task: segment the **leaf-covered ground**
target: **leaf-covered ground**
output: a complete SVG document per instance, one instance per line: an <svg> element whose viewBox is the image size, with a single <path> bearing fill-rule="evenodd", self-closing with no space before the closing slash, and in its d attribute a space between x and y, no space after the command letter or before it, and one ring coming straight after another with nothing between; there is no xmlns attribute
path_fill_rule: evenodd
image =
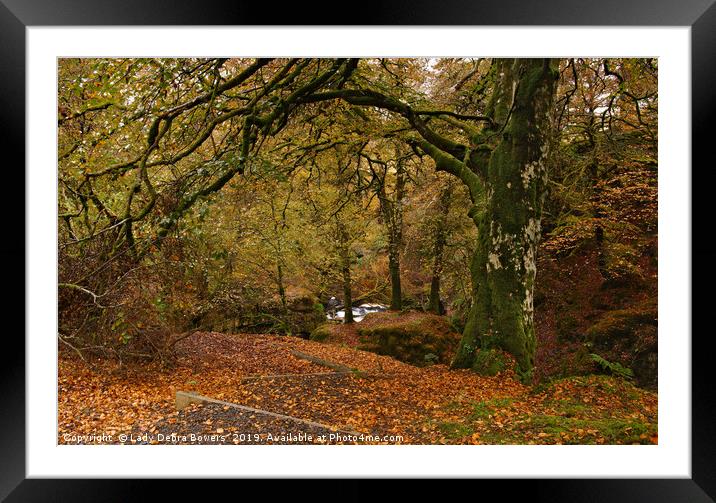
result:
<svg viewBox="0 0 716 503"><path fill-rule="evenodd" d="M94 369L68 354L59 359L58 442L62 444L87 443L381 443L396 444L647 444L657 442L657 395L615 378L600 376L568 378L538 389L527 387L505 373L489 378L466 370L450 370L442 364L419 368L385 357L337 344L323 344L291 337L237 334L199 333L179 342L177 365L168 371L152 366L126 366L118 371L114 362L96 362ZM191 406L177 413L174 408L176 390L193 391L205 396L327 425L323 430L299 422L208 404ZM291 349L364 371L369 374L330 374L331 370L291 355ZM364 434L361 438L320 439L337 430ZM291 376L258 378L286 374Z"/></svg>

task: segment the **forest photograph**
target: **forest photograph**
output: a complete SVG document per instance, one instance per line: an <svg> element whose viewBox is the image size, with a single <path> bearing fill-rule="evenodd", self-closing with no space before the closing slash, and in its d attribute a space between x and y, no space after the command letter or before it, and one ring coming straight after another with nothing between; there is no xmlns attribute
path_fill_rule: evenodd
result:
<svg viewBox="0 0 716 503"><path fill-rule="evenodd" d="M57 443L61 445L337 445L568 445L658 445L658 58L575 57L559 58L61 58L57 59Z"/></svg>

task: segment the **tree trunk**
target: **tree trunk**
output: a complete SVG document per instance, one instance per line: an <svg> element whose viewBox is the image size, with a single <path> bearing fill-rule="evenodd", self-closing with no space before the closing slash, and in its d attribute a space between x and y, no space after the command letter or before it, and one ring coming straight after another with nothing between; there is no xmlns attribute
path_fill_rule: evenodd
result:
<svg viewBox="0 0 716 503"><path fill-rule="evenodd" d="M606 280L610 279L610 275L607 266L604 242L605 239L603 226L598 222L601 217L600 209L595 209L594 217L597 222L595 225L595 239L598 256L598 269L602 277Z"/></svg>
<svg viewBox="0 0 716 503"><path fill-rule="evenodd" d="M515 356L518 366L517 370L524 380L530 380L534 360L535 334L533 319L533 292L536 270L536 249L540 235L542 206L544 202L551 127L551 116L556 75L549 60L535 59L499 60L497 75L498 80L492 103L496 130L486 132L500 137L490 156L482 180L484 187L482 200L476 200L470 215L478 229L477 244L471 266L473 287L471 308L463 336L453 363L453 367L474 367L478 350L503 349Z"/></svg>
<svg viewBox="0 0 716 503"><path fill-rule="evenodd" d="M277 286L280 299L281 303L281 308L282 314L285 318L288 313L286 295L284 283L283 268L280 262L277 265Z"/></svg>
<svg viewBox="0 0 716 503"><path fill-rule="evenodd" d="M347 253L343 260L342 268L344 301L344 323L349 324L354 322L352 311L352 298L351 279L350 262Z"/></svg>
<svg viewBox="0 0 716 503"><path fill-rule="evenodd" d="M402 207L405 188L405 172L404 161L401 157L400 151L396 148L396 180L394 193L392 201L387 195L385 185L388 172L387 165L378 193L382 215L388 236L388 247L389 269L391 284L391 297L390 310L402 310L402 291L400 273L400 253L402 245L402 231L403 211Z"/></svg>
<svg viewBox="0 0 716 503"><path fill-rule="evenodd" d="M443 267L443 254L447 236L447 220L450 208L450 200L452 193L452 185L451 181L447 181L441 193L439 204L439 213L436 220L435 237L433 256L433 263L429 303L428 310L438 314L444 314L440 300L440 284Z"/></svg>
<svg viewBox="0 0 716 503"><path fill-rule="evenodd" d="M339 231L341 267L343 282L344 306L344 324L350 324L354 322L352 311L352 289L351 285L352 281L350 268L351 264L350 249L349 241L346 230L342 223L338 223Z"/></svg>
<svg viewBox="0 0 716 503"><path fill-rule="evenodd" d="M434 312L434 313L439 315L443 314L441 307L440 300L440 273L436 272L438 259L436 256L431 281L431 285L430 289L428 311Z"/></svg>
<svg viewBox="0 0 716 503"><path fill-rule="evenodd" d="M605 248L605 237L604 228L602 224L603 212L597 196L595 195L592 202L594 225L594 231L595 243L597 251L597 263L598 269L603 279L608 280L610 277L607 267ZM592 160L588 168L590 179L590 185L593 193L598 194L596 188L598 184L598 161L596 155L596 146L592 136L590 136L590 143L592 150Z"/></svg>
<svg viewBox="0 0 716 503"><path fill-rule="evenodd" d="M402 310L402 292L400 274L400 261L399 252L396 245L394 243L390 243L389 258L389 267L391 282L391 297L390 310Z"/></svg>

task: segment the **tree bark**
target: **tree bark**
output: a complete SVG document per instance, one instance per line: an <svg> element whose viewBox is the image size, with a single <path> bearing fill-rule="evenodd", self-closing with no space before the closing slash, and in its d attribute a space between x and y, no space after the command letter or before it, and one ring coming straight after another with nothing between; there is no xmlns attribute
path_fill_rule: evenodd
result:
<svg viewBox="0 0 716 503"><path fill-rule="evenodd" d="M400 260L403 232L402 228L403 216L403 211L402 207L405 189L405 172L404 161L401 157L400 151L396 147L396 182L392 200L388 197L385 186L388 173L387 166L381 182L378 193L382 215L388 236L388 249L389 269L391 284L391 297L390 310L402 310L402 290L400 272Z"/></svg>
<svg viewBox="0 0 716 503"><path fill-rule="evenodd" d="M344 324L350 324L354 322L352 311L352 287L351 268L350 246L347 232L342 222L338 222L338 226L342 278L343 280L344 308Z"/></svg>
<svg viewBox="0 0 716 503"><path fill-rule="evenodd" d="M499 137L482 176L484 197L475 199L470 215L478 229L477 245L471 264L473 302L463 336L453 363L454 368L474 366L477 349L486 350L498 347L514 355L518 366L517 370L524 380L529 380L534 363L535 337L533 318L533 292L536 270L536 249L540 235L542 209L545 196L548 157L551 137L551 115L557 75L549 59L517 59L498 61L497 85L492 101L495 124L504 124L503 128L487 133Z"/></svg>
<svg viewBox="0 0 716 503"><path fill-rule="evenodd" d="M436 220L435 237L433 252L433 265L428 310L438 314L444 314L440 300L440 285L444 259L443 255L447 237L447 220L450 208L450 201L452 194L452 184L449 179L441 192L439 203L439 212Z"/></svg>
<svg viewBox="0 0 716 503"><path fill-rule="evenodd" d="M277 286L281 304L282 315L286 318L288 313L286 294L285 290L284 281L283 268L280 262L277 265ZM283 321L287 321L286 319Z"/></svg>
<svg viewBox="0 0 716 503"><path fill-rule="evenodd" d="M402 291L400 275L400 261L399 252L396 250L391 250L389 254L389 267L391 282L391 299L390 310L402 310Z"/></svg>
<svg viewBox="0 0 716 503"><path fill-rule="evenodd" d="M518 371L525 381L530 378L534 360L535 338L533 320L533 291L536 268L536 247L540 236L542 208L545 196L547 164L552 130L552 109L558 73L556 60L518 58L493 60L495 81L486 117L472 117L488 124L480 129L465 121L466 117L446 112L429 113L460 129L471 140L466 146L436 132L420 117L426 113L415 110L407 103L372 90L356 89L338 89L305 96L300 102L309 103L332 99L342 99L357 106L375 106L404 116L419 136L407 139L413 148L419 148L434 159L437 171L445 171L459 178L469 190L473 205L469 214L478 229L478 238L472 263L473 301L467 325L453 363L453 367L473 367L478 349L502 348L517 359Z"/></svg>
<svg viewBox="0 0 716 503"><path fill-rule="evenodd" d="M604 280L610 279L606 258L605 247L605 235L604 228L602 224L603 212L598 197L595 196L592 201L594 228L594 235L597 252L597 264L599 272ZM593 193L597 194L596 188L598 184L598 161L596 157L596 146L592 137L590 137L590 145L592 149L592 154L593 158L588 168L590 179L590 185Z"/></svg>

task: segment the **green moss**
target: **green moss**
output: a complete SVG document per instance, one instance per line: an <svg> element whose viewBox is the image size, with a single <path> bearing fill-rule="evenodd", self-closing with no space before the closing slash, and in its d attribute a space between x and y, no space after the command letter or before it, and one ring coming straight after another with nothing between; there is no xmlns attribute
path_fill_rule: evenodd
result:
<svg viewBox="0 0 716 503"><path fill-rule="evenodd" d="M431 314L411 312L403 315L394 315L379 323L374 322L367 326L358 328L361 344L359 348L365 350L392 357L401 361L420 366L429 365L435 363L448 363L458 343L460 335L450 330L447 320L443 317Z"/></svg>
<svg viewBox="0 0 716 503"><path fill-rule="evenodd" d="M484 444L493 445L506 445L518 443L524 443L522 442L516 442L513 437L509 432L493 431L489 431L480 433L480 442Z"/></svg>
<svg viewBox="0 0 716 503"><path fill-rule="evenodd" d="M604 436L609 440L615 442L619 441L625 443L643 443L642 435L655 434L655 428L651 425L637 421L629 421L617 419L596 421L597 425Z"/></svg>
<svg viewBox="0 0 716 503"><path fill-rule="evenodd" d="M462 438L473 434L474 430L470 426L458 423L450 422L442 422L438 424L439 431L447 438L454 439Z"/></svg>
<svg viewBox="0 0 716 503"><path fill-rule="evenodd" d="M628 336L632 335L637 327L641 325L657 325L657 313L654 305L652 308L636 308L621 310L617 310L606 313L601 319L587 330L587 334L590 340L595 342Z"/></svg>
<svg viewBox="0 0 716 503"><path fill-rule="evenodd" d="M325 324L318 327L310 334L309 339L313 341L322 342L328 339L331 335L331 325Z"/></svg>
<svg viewBox="0 0 716 503"><path fill-rule="evenodd" d="M472 406L473 410L469 417L470 420L482 420L487 419L495 413L499 409L503 409L508 407L512 404L513 400L512 398L500 398L476 403Z"/></svg>
<svg viewBox="0 0 716 503"><path fill-rule="evenodd" d="M584 444L596 443L596 439L602 437L608 444L620 444L647 443L649 439L641 438L650 436L656 433L656 427L646 423L613 418L591 419L579 419L562 416L550 415L536 415L531 418L531 425L533 429L554 436L560 435L561 433L576 434L569 442Z"/></svg>
<svg viewBox="0 0 716 503"><path fill-rule="evenodd" d="M561 400L555 400L552 404L555 410L565 417L569 418L574 417L582 416L589 411L589 407L584 404L572 399L565 399Z"/></svg>
<svg viewBox="0 0 716 503"><path fill-rule="evenodd" d="M509 361L507 357L501 351L492 349L481 349L476 352L473 361L472 370L482 375L495 375L507 369Z"/></svg>
<svg viewBox="0 0 716 503"><path fill-rule="evenodd" d="M657 433L656 425L642 422L611 418L593 419L580 419L556 415L535 415L530 417L517 429L492 430L481 433L480 437L481 443L497 445L512 445L533 442L549 444L560 443L578 445L611 444L650 444L652 436Z"/></svg>
<svg viewBox="0 0 716 503"><path fill-rule="evenodd" d="M531 428L538 433L545 433L551 436L556 436L563 432L568 432L573 423L571 419L563 416L549 415L535 415L530 418Z"/></svg>
<svg viewBox="0 0 716 503"><path fill-rule="evenodd" d="M431 365L435 363L439 360L439 358L436 354L432 353L426 353L424 357L424 362L425 360L426 364Z"/></svg>
<svg viewBox="0 0 716 503"><path fill-rule="evenodd" d="M469 417L469 419L474 420L479 420L488 419L494 412L492 408L488 406L485 402L481 402L473 405L473 411Z"/></svg>

